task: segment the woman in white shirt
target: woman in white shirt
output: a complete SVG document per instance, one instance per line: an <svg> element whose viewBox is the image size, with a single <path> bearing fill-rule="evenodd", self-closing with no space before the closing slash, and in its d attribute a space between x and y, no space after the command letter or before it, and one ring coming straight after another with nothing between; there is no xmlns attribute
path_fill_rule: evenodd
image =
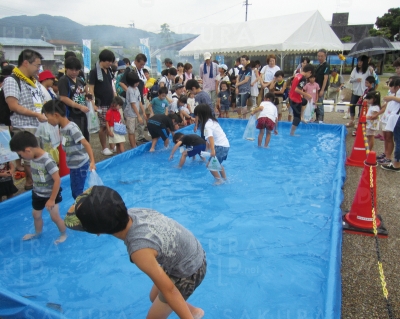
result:
<svg viewBox="0 0 400 319"><path fill-rule="evenodd" d="M374 74L373 68L368 66L368 56L362 56L358 58L357 65L353 70L350 77L350 83L352 83L352 94L350 102L350 115L351 121L346 126L350 127L354 126L355 112L356 105L359 98L363 95L365 90L366 90L365 81L366 78L371 75L375 75Z"/></svg>
<svg viewBox="0 0 400 319"><path fill-rule="evenodd" d="M276 65L276 56L273 54L267 56L267 65L262 68L260 76L263 82L262 83L262 89L264 89L264 94L268 93L269 91L268 87L270 83L274 78L275 73L280 70L280 67Z"/></svg>

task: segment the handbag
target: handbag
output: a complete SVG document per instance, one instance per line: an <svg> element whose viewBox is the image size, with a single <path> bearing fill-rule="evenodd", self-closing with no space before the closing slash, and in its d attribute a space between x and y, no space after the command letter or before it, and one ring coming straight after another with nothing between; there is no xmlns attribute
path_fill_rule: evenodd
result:
<svg viewBox="0 0 400 319"><path fill-rule="evenodd" d="M119 122L114 122L114 132L117 134L122 135L126 135L127 133L126 125L123 124Z"/></svg>
<svg viewBox="0 0 400 319"><path fill-rule="evenodd" d="M115 122L115 119L114 121L114 132L119 135L125 135L127 134L127 130L126 125L121 122ZM121 118L122 120L122 115ZM114 119L114 117L112 118Z"/></svg>

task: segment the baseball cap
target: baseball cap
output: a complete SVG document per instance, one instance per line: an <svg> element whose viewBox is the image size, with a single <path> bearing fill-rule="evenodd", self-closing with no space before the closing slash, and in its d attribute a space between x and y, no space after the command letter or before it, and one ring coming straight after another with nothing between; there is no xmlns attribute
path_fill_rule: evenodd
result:
<svg viewBox="0 0 400 319"><path fill-rule="evenodd" d="M184 85L180 83L178 83L174 85L174 90L181 89L179 88L184 88Z"/></svg>
<svg viewBox="0 0 400 319"><path fill-rule="evenodd" d="M211 58L211 53L210 52L206 52L202 55L204 56L204 60L206 60Z"/></svg>
<svg viewBox="0 0 400 319"><path fill-rule="evenodd" d="M66 226L71 229L80 231L84 231L95 234L105 233L108 234L113 234L124 229L129 220L129 216L124 202L118 192L106 186L93 186L77 197L72 210L68 212L64 220Z"/></svg>
<svg viewBox="0 0 400 319"><path fill-rule="evenodd" d="M337 68L335 67L331 69L331 72L338 72Z"/></svg>
<svg viewBox="0 0 400 319"><path fill-rule="evenodd" d="M221 64L217 67L224 69L226 72L228 69L227 65L223 64Z"/></svg>
<svg viewBox="0 0 400 319"><path fill-rule="evenodd" d="M123 60L119 60L118 63L117 71L118 70L122 70L126 69L126 65L124 61Z"/></svg>
<svg viewBox="0 0 400 319"><path fill-rule="evenodd" d="M46 70L42 72L39 75L39 82L41 82L48 79L55 79L55 76L50 72L52 71Z"/></svg>

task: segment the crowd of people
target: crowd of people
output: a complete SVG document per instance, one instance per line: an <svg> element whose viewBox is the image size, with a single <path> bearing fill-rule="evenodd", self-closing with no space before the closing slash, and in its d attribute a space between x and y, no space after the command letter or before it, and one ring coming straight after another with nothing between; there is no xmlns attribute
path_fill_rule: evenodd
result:
<svg viewBox="0 0 400 319"><path fill-rule="evenodd" d="M219 165L217 170L210 170L217 184L223 183L227 177L222 163L227 159L230 147L229 141L216 117L229 117L231 112L237 112L238 118L246 119L248 114L257 115L258 146L268 147L272 133L278 134L278 124L282 119L283 111L288 109L288 120L292 122L290 135L294 136L300 123L305 122L304 115L306 105L311 105L316 114L315 123L324 123L324 98L338 101L338 95L344 86L343 78L336 68L330 69L324 48L317 52L318 65L313 66L305 56L292 76L285 80L285 74L276 63L276 55L267 55L267 64L262 68L260 61L251 61L247 54L236 59L233 68L213 61L210 52L203 53L204 60L195 77L191 63L178 63L175 68L171 59L165 59L165 69L158 79L152 78L150 70L145 67L148 58L143 54L138 54L132 63L128 58L116 61L113 51L101 50L98 61L85 80L80 61L73 52L66 52L65 67L56 77L48 69L40 72L43 56L34 50L26 49L20 53L17 66L2 64L0 104L2 103L0 125L11 133L10 149L21 157L18 161L0 163L0 197L11 198L17 191L12 179L17 172L25 177L25 190L32 190L32 210L35 232L24 236L23 241L39 238L43 228L42 212L45 207L61 233L55 244L63 243L67 238L66 225L74 230L79 223L86 232L111 234L129 243L128 250L131 260L150 276L155 284L150 295L153 303L149 313L168 315L172 310L183 316L190 314L199 319L205 312L184 302L204 278L206 267L205 253L192 234L179 237L179 248L188 244L198 252L176 272L174 267L183 260L171 260L162 249L145 243L145 238L163 236L162 224L154 231L148 220L154 221L154 216L183 233L188 232L182 226L151 210L127 209L119 195L113 190L96 186L84 192L85 180L89 171L96 168L90 137L87 113L93 108L99 120L99 137L103 156L124 152L125 134L132 148L146 141L146 129L151 137L150 152L154 152L159 138L167 148L172 134L174 144L169 159L181 146L185 147L178 166L183 167L187 157L199 157L205 161L203 152L209 151L210 158L215 158ZM362 56L350 76L350 82L353 86L348 127L355 126L356 107L367 101L367 134L370 149L374 148L374 139L381 127L385 146L385 152L377 157L383 169L400 172L400 58L393 63L397 73L388 82L390 92L382 99L377 89L377 76L367 57ZM66 162L70 172L70 186L75 203L69 212L65 222L60 217L58 206L62 199L56 150L46 150L36 133L40 123L46 123L59 129L61 145L66 154ZM194 123L194 134L174 133L180 128ZM164 270L171 269L171 273L157 271L158 260L163 260ZM142 229L135 229L137 220L142 220L147 226ZM95 192L103 192L106 196L95 196ZM137 236L141 244L134 243Z"/></svg>

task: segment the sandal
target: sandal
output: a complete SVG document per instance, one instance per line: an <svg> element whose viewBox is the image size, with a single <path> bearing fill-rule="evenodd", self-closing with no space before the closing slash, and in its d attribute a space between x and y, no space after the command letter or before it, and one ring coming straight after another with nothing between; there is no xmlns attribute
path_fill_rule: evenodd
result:
<svg viewBox="0 0 400 319"><path fill-rule="evenodd" d="M353 127L354 125L354 121L350 121L350 122L346 124L346 127Z"/></svg>
<svg viewBox="0 0 400 319"><path fill-rule="evenodd" d="M15 171L14 178L17 180L27 177L26 176L25 172L23 172L17 171L16 173Z"/></svg>
<svg viewBox="0 0 400 319"><path fill-rule="evenodd" d="M352 134L352 136L356 136L356 131L353 131Z"/></svg>

